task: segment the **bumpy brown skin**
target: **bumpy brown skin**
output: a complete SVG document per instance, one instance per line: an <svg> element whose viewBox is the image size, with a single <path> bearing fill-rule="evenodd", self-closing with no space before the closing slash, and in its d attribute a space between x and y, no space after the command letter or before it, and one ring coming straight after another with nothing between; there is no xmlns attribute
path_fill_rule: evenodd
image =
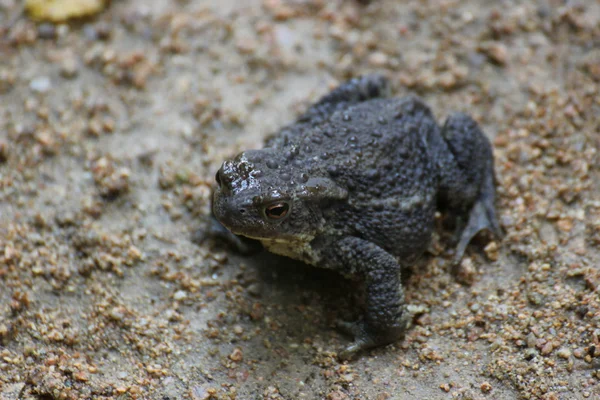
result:
<svg viewBox="0 0 600 400"><path fill-rule="evenodd" d="M471 118L463 114L453 114L440 130L427 106L417 97L387 99L388 83L382 76L371 75L349 81L325 96L296 121L268 140L264 149L244 152L224 164L217 174L218 187L214 193L213 210L215 217L234 234L260 240L267 249L318 266L337 270L343 274L362 277L366 285L366 313L357 323L340 323L340 327L354 334L355 342L340 353L341 358L348 358L361 350L394 342L401 337L408 321L400 278L400 266L412 263L427 247L431 237L436 209L447 211L465 220L456 253L456 261L460 260L468 243L479 230L488 229L500 235L494 207L493 155L489 141Z"/></svg>

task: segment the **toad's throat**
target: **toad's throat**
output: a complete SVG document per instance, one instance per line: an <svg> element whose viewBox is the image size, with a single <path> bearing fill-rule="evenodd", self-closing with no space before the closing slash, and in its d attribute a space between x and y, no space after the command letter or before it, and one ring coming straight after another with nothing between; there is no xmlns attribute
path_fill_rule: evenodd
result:
<svg viewBox="0 0 600 400"><path fill-rule="evenodd" d="M314 238L314 235L300 235L296 237L287 237L265 238L255 237L244 235L246 237L260 241L263 246L269 251L276 254L292 258L306 263L310 265L317 265L321 258L319 253L315 251L311 243Z"/></svg>

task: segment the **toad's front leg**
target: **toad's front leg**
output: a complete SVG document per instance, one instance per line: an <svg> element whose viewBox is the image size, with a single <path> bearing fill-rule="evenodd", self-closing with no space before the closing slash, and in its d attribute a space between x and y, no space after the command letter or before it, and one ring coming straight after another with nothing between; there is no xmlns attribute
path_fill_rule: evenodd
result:
<svg viewBox="0 0 600 400"><path fill-rule="evenodd" d="M400 265L392 255L373 243L354 237L346 237L328 248L327 264L331 267L336 266L348 271L364 276L366 289L366 310L363 318L356 322L352 323L345 322L339 323L339 327L354 336L354 342L343 350L338 356L342 359L349 359L359 351L392 343L401 338L411 318L404 305L404 295L400 279Z"/></svg>

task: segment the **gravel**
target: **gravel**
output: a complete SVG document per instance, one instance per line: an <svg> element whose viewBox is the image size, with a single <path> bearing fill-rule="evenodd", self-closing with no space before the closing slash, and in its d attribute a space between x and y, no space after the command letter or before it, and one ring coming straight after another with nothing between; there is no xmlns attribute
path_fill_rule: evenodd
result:
<svg viewBox="0 0 600 400"><path fill-rule="evenodd" d="M599 399L600 315L600 202L599 65L600 5L595 2L513 1L499 5L490 2L266 0L232 1L146 1L113 2L100 15L66 24L34 23L19 13L18 1L0 1L0 35L0 247L0 399L177 399L413 399ZM499 215L505 234L501 241L473 243L459 268L451 268L452 238L440 225L429 253L403 276L408 304L423 307L403 341L368 353L352 363L339 364L335 353L349 340L334 329L334 320L360 316L361 300L356 285L336 275L268 254L242 258L213 240L192 243L205 229L214 174L223 159L243 149L259 147L264 137L290 121L329 88L350 77L375 70L389 75L397 95L415 93L426 99L440 120L453 111L466 111L481 123L495 147Z"/></svg>

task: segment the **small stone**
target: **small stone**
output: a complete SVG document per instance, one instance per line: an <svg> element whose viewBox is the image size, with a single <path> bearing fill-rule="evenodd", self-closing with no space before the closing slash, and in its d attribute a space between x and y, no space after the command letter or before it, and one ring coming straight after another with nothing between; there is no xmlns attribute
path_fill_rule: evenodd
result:
<svg viewBox="0 0 600 400"><path fill-rule="evenodd" d="M117 306L113 308L112 308L110 312L110 318L116 321L121 321L124 319L125 315L125 310L121 307Z"/></svg>
<svg viewBox="0 0 600 400"><path fill-rule="evenodd" d="M564 359L568 359L570 358L572 353L571 352L568 348L564 347L562 347L557 351L557 355L562 358Z"/></svg>
<svg viewBox="0 0 600 400"><path fill-rule="evenodd" d="M213 396L216 392L217 391L213 388L208 388L201 386L194 386L191 391L190 395L192 400L207 400L213 398Z"/></svg>
<svg viewBox="0 0 600 400"><path fill-rule="evenodd" d="M110 25L108 23L104 22L100 22L94 27L97 39L105 41L111 38L112 33L112 29Z"/></svg>
<svg viewBox="0 0 600 400"><path fill-rule="evenodd" d="M505 45L501 43L491 43L481 47L479 50L483 53L493 62L500 65L504 65L507 63L508 53L507 49Z"/></svg>
<svg viewBox="0 0 600 400"><path fill-rule="evenodd" d="M484 249L484 250L488 258L492 261L497 261L499 256L498 247L497 243L495 241L491 241Z"/></svg>
<svg viewBox="0 0 600 400"><path fill-rule="evenodd" d="M346 394L339 390L332 392L327 395L327 400L344 400L348 399L348 396Z"/></svg>
<svg viewBox="0 0 600 400"><path fill-rule="evenodd" d="M243 332L243 327L239 325L235 325L233 328L233 332L238 335L241 335Z"/></svg>
<svg viewBox="0 0 600 400"><path fill-rule="evenodd" d="M373 66L377 67L381 67L385 66L388 62L388 57L385 53L379 52L375 52L371 54L370 54L368 58L368 62Z"/></svg>
<svg viewBox="0 0 600 400"><path fill-rule="evenodd" d="M79 371L75 373L74 372L73 376L77 381L86 382L89 380L88 375L83 371Z"/></svg>
<svg viewBox="0 0 600 400"><path fill-rule="evenodd" d="M571 219L565 218L566 219L561 219L557 222L557 226L561 231L566 232L570 232L573 228L573 222Z"/></svg>
<svg viewBox="0 0 600 400"><path fill-rule="evenodd" d="M456 77L452 72L448 71L442 73L439 78L438 81L439 85L445 90L450 90L456 87L458 82L457 78Z"/></svg>
<svg viewBox="0 0 600 400"><path fill-rule="evenodd" d="M57 35L57 33L55 25L50 23L41 23L38 27L38 37L42 39L55 39Z"/></svg>
<svg viewBox="0 0 600 400"><path fill-rule="evenodd" d="M239 362L240 361L243 359L243 353L241 349L239 348L235 348L231 354L230 353L229 358L233 361Z"/></svg>
<svg viewBox="0 0 600 400"><path fill-rule="evenodd" d="M550 341L543 345L543 346L541 350L541 354L544 355L548 355L553 351L554 347L552 342Z"/></svg>
<svg viewBox="0 0 600 400"><path fill-rule="evenodd" d="M35 78L31 81L29 86L32 91L40 93L45 93L49 91L51 87L51 81L49 77L45 76L42 76Z"/></svg>
<svg viewBox="0 0 600 400"><path fill-rule="evenodd" d="M175 293L173 296L174 300L178 300L177 301L185 299L187 297L187 293L185 291L181 290L180 290L176 292Z"/></svg>
<svg viewBox="0 0 600 400"><path fill-rule="evenodd" d="M468 258L463 258L459 265L457 276L457 280L464 284L468 285L472 285L474 283L477 272L476 268L472 260Z"/></svg>
<svg viewBox="0 0 600 400"><path fill-rule="evenodd" d="M258 44L255 40L248 38L243 38L236 43L236 46L241 53L244 54L251 54L255 52L257 48Z"/></svg>
<svg viewBox="0 0 600 400"><path fill-rule="evenodd" d="M586 351L582 348L579 348L574 350L573 354L576 358L580 359L584 358L585 352Z"/></svg>
<svg viewBox="0 0 600 400"><path fill-rule="evenodd" d="M67 57L61 62L60 71L61 76L68 79L74 78L79 73L78 68L79 68L77 60L73 57Z"/></svg>
<svg viewBox="0 0 600 400"><path fill-rule="evenodd" d="M6 93L11 90L14 86L16 81L16 74L11 71L9 71L5 69L0 69L0 94Z"/></svg>
<svg viewBox="0 0 600 400"><path fill-rule="evenodd" d="M176 310L171 309L169 309L165 311L164 315L167 320L173 322L178 320L179 319L179 315Z"/></svg>
<svg viewBox="0 0 600 400"><path fill-rule="evenodd" d="M65 211L57 214L55 218L57 225L61 227L74 226L78 221L77 217L74 212L70 211Z"/></svg>
<svg viewBox="0 0 600 400"><path fill-rule="evenodd" d="M481 384L480 388L483 393L489 393L492 389L492 385L488 382L486 381Z"/></svg>
<svg viewBox="0 0 600 400"><path fill-rule="evenodd" d="M8 337L9 334L11 330L6 324L0 324L0 344L2 339Z"/></svg>
<svg viewBox="0 0 600 400"><path fill-rule="evenodd" d="M130 262L141 260L143 255L141 251L136 247L134 246L130 246L127 254L130 261L128 262L132 263Z"/></svg>
<svg viewBox="0 0 600 400"><path fill-rule="evenodd" d="M88 134L95 137L99 137L103 131L103 128L101 122L98 118L94 118L89 121L87 130Z"/></svg>
<svg viewBox="0 0 600 400"><path fill-rule="evenodd" d="M64 340L64 336L63 333L59 332L56 330L52 330L47 334L47 338L50 340L57 342L61 342Z"/></svg>
<svg viewBox="0 0 600 400"><path fill-rule="evenodd" d="M115 389L115 390L118 395L122 395L128 391L127 387L121 386L117 386Z"/></svg>
<svg viewBox="0 0 600 400"><path fill-rule="evenodd" d="M220 264L222 265L226 263L228 258L226 253L217 253L212 255L212 258Z"/></svg>
<svg viewBox="0 0 600 400"><path fill-rule="evenodd" d="M537 341L537 337L533 333L529 333L526 338L526 342L528 347L530 348L534 348L536 345Z"/></svg>
<svg viewBox="0 0 600 400"><path fill-rule="evenodd" d="M254 296L260 296L262 292L262 288L260 284L256 283L251 283L253 284L249 285L247 289L250 294Z"/></svg>
<svg viewBox="0 0 600 400"><path fill-rule="evenodd" d="M3 141L0 141L0 164L2 164L8 161L9 152L7 143Z"/></svg>
<svg viewBox="0 0 600 400"><path fill-rule="evenodd" d="M537 355L537 351L533 348L530 348L525 351L525 355L524 356L525 360L529 361L533 360L536 356Z"/></svg>
<svg viewBox="0 0 600 400"><path fill-rule="evenodd" d="M96 29L93 25L86 25L83 27L83 31L84 37L88 40L93 41L98 40L98 35Z"/></svg>
<svg viewBox="0 0 600 400"><path fill-rule="evenodd" d="M539 293L535 292L529 292L527 295L527 297L529 301L532 305L538 306L544 302L544 296Z"/></svg>

